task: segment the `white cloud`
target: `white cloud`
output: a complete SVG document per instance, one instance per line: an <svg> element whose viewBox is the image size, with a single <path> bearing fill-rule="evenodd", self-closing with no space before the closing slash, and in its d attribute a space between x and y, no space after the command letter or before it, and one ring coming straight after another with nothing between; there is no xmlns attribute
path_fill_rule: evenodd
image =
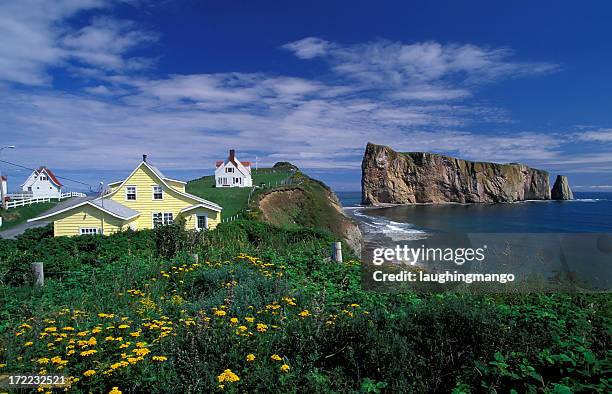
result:
<svg viewBox="0 0 612 394"><path fill-rule="evenodd" d="M142 59L124 59L124 54L140 45L156 41L158 35L145 31L139 30L133 22L115 20L108 18L99 17L93 19L91 23L79 30L64 35L61 40L63 48L67 50L67 55L85 64L110 70L121 70L127 68L141 68L147 66L147 62L143 63Z"/></svg>
<svg viewBox="0 0 612 394"><path fill-rule="evenodd" d="M125 55L139 44L150 42L157 38L154 34L137 29L133 23L115 20L107 17L95 17L90 24L79 29L75 30L65 23L67 19L86 11L100 10L108 7L112 1L98 0L22 0L0 2L0 80L27 85L37 85L50 84L52 79L48 72L48 68L54 66L68 67L70 62L74 61L107 70L138 69L150 65L150 59L131 58Z"/></svg>
<svg viewBox="0 0 612 394"><path fill-rule="evenodd" d="M288 43L282 46L282 48L292 51L296 56L302 59L310 59L321 56L325 55L332 45L327 41L314 37L309 37L294 42Z"/></svg>
<svg viewBox="0 0 612 394"><path fill-rule="evenodd" d="M612 142L612 129L608 128L586 131L585 131L578 134L579 139L584 141L607 142Z"/></svg>
<svg viewBox="0 0 612 394"><path fill-rule="evenodd" d="M313 36L284 45L284 48L290 49L300 58L307 59L319 56L328 60L337 74L368 87L386 88L397 90L393 92L395 98L411 100L444 100L470 97L469 88L476 84L493 81L501 78L540 74L558 70L559 66L553 63L541 62L521 62L512 60L513 52L506 48L487 48L468 44L464 45L450 44L445 45L432 41L407 44L385 40L378 40L359 45L346 46L321 40Z"/></svg>

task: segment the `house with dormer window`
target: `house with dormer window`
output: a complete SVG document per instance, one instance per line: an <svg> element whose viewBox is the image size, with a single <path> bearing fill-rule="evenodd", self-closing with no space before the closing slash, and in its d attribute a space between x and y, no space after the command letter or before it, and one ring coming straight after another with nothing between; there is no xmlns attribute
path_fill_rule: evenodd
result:
<svg viewBox="0 0 612 394"><path fill-rule="evenodd" d="M185 182L167 177L156 167L147 161L147 156L143 154L143 160L126 179L108 185L108 190L100 197L76 198L73 204L68 207L55 208L41 216L29 220L29 222L43 220L53 222L55 236L69 236L91 234L109 234L128 229L136 230L153 228L174 223L179 218L184 219L186 229L199 230L214 229L221 220L221 207L217 204L185 192Z"/></svg>
<svg viewBox="0 0 612 394"><path fill-rule="evenodd" d="M51 170L41 165L38 169L34 170L21 186L22 193L25 195L31 195L32 198L60 198L63 186Z"/></svg>
<svg viewBox="0 0 612 394"><path fill-rule="evenodd" d="M251 167L250 162L246 161L242 162L237 159L235 154L235 150L231 149L229 153L228 159L224 161L216 161L215 178L215 187L252 187Z"/></svg>

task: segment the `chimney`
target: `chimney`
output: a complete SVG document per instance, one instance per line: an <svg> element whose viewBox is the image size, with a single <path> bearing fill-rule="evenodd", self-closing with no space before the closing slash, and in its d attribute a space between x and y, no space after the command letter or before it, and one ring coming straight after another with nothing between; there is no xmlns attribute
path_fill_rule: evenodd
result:
<svg viewBox="0 0 612 394"><path fill-rule="evenodd" d="M235 159L235 151L234 149L230 149L229 154L229 159L230 161L234 161Z"/></svg>
<svg viewBox="0 0 612 394"><path fill-rule="evenodd" d="M147 162L147 155L145 154L142 155L142 160L143 162Z"/></svg>

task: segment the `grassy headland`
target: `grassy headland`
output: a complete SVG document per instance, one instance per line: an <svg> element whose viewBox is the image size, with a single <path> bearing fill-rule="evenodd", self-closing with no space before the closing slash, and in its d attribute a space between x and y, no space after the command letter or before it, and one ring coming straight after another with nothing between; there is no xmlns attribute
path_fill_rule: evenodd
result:
<svg viewBox="0 0 612 394"><path fill-rule="evenodd" d="M214 176L206 176L187 182L186 189L187 192L219 204L223 207L223 217L231 217L247 208L249 196L251 192L251 188L246 187L240 188L231 188L215 187L215 180ZM252 175L253 181L253 186L272 187L291 177L292 173L286 168L263 168L257 170L253 169Z"/></svg>

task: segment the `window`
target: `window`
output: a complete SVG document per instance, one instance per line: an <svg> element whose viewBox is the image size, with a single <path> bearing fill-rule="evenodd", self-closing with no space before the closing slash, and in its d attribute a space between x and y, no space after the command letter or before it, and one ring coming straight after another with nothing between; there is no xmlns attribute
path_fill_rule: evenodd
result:
<svg viewBox="0 0 612 394"><path fill-rule="evenodd" d="M136 186L126 186L126 200L136 200Z"/></svg>
<svg viewBox="0 0 612 394"><path fill-rule="evenodd" d="M155 228L162 225L169 225L173 224L173 213L169 212L164 213L160 212L155 212L152 214L153 220L153 227Z"/></svg>
<svg viewBox="0 0 612 394"><path fill-rule="evenodd" d="M161 212L157 212L152 214L153 216L153 227L155 228L162 225L163 223L163 215Z"/></svg>
<svg viewBox="0 0 612 394"><path fill-rule="evenodd" d="M98 228L80 228L80 235L89 235L98 234Z"/></svg>
<svg viewBox="0 0 612 394"><path fill-rule="evenodd" d="M163 198L163 191L162 186L158 185L154 185L153 188L153 200L162 200Z"/></svg>
<svg viewBox="0 0 612 394"><path fill-rule="evenodd" d="M229 167L225 169L226 171L226 173L234 173L234 169L233 167Z"/></svg>
<svg viewBox="0 0 612 394"><path fill-rule="evenodd" d="M41 181L45 181L48 180L47 176L43 175L41 175L40 178Z"/></svg>
<svg viewBox="0 0 612 394"><path fill-rule="evenodd" d="M208 228L207 217L206 215L197 215L197 225L196 227L198 231Z"/></svg>

